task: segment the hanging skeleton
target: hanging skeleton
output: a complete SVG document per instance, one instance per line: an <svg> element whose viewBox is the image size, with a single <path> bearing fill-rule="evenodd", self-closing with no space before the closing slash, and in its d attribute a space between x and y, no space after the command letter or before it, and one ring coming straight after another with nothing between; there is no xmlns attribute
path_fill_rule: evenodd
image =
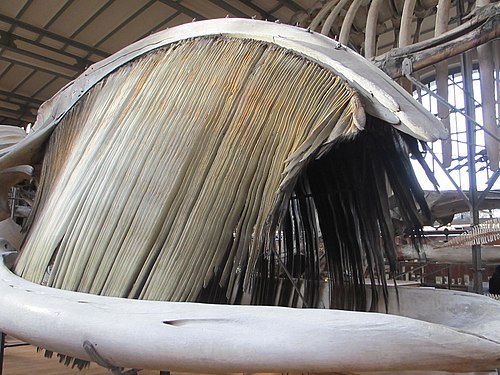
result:
<svg viewBox="0 0 500 375"><path fill-rule="evenodd" d="M331 0L324 4L309 23L309 27L331 37L338 37L341 42L348 45L376 63L383 70L393 78L399 78L403 76L401 69L405 58L409 59L413 66L413 70L416 74L428 67L435 71L437 94L447 101L448 95L448 66L453 65L453 57L477 47L479 68L481 79L481 107L483 122L487 133L485 137L485 146L490 169L494 171L498 169L499 150L497 113L498 89L495 85L495 75L498 70L499 53L495 53L494 43L500 35L499 16L499 4L488 0L474 1L463 1L467 16L461 19L449 0L410 1L394 0L353 1L339 0ZM452 161L452 144L449 138L442 141L442 162L444 167L449 167ZM438 115L442 120L444 126L449 132L449 109L438 100ZM435 23L431 33L421 27L424 19L430 19L430 14L435 14ZM393 44L389 34L394 31ZM405 88L412 90L406 82ZM429 74L429 69L424 73Z"/></svg>

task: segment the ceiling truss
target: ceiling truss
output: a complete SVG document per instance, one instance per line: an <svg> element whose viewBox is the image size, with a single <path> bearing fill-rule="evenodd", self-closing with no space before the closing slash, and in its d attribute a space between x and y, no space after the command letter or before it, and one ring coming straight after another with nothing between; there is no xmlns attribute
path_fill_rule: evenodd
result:
<svg viewBox="0 0 500 375"><path fill-rule="evenodd" d="M235 0L211 0L204 2L189 0L123 0L117 7L117 2L112 0L103 1L93 8L84 0L59 0L52 2L50 12L46 8L48 3L29 0L21 0L16 2L1 2L0 7L0 124L24 126L35 120L38 106L52 96L63 86L78 76L92 64L108 56L129 44L152 33L187 22L218 17L236 17L266 19L270 21L289 18L298 12L307 12L315 0L255 0L251 1ZM68 21L73 25L67 27Z"/></svg>

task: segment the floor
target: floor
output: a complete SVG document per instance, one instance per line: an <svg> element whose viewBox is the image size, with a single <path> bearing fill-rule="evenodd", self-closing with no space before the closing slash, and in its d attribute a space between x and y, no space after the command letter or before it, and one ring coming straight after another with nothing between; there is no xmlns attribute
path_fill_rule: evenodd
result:
<svg viewBox="0 0 500 375"><path fill-rule="evenodd" d="M50 359L44 357L43 353L37 351L35 347L27 345L22 346L6 347L4 354L3 375L23 375L32 374L55 375L75 375L79 374L84 375L109 375L112 373L106 369L100 367L93 362L90 367L81 371L60 364L56 357ZM138 375L159 375L159 371L140 371Z"/></svg>
<svg viewBox="0 0 500 375"><path fill-rule="evenodd" d="M42 352L38 352L35 346L27 345L15 346L23 343L7 336L7 346L4 352L4 357L3 372L0 372L0 375L25 375L30 374L53 375L111 375L111 371L98 366L94 363L91 363L89 368L83 370L73 369L60 364L56 356L52 358L46 358ZM160 371L142 370L137 374L142 375L160 375ZM210 375L208 374L193 374L176 372L172 372L171 375ZM244 374L247 375L280 375L278 374ZM245 375L243 374L225 374L228 375ZM287 375L302 375L300 374L290 374Z"/></svg>

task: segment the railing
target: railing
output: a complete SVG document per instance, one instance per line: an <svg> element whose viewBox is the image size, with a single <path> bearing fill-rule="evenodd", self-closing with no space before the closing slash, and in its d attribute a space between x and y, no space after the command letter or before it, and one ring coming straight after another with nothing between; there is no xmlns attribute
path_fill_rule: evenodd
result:
<svg viewBox="0 0 500 375"><path fill-rule="evenodd" d="M452 268L454 264L428 262L422 261L400 261L398 264L398 272L395 278L397 282L406 281L411 281L419 283L422 286L426 286L444 289L442 288L464 291L471 291L472 285L469 285L469 280L458 279L456 283L452 281ZM487 283L483 282L484 292L482 294L493 299L500 301L500 294L487 293ZM432 276L443 276L443 282L432 282ZM433 266L433 270L425 269L429 266Z"/></svg>
<svg viewBox="0 0 500 375"><path fill-rule="evenodd" d="M418 282L423 286L430 286L439 288L443 288L459 290L464 290L468 288L468 284L464 284L465 280L458 283L454 283L451 274L451 270L452 264L442 263L437 263L425 261L400 261L398 264L398 272L395 278L398 281L411 281ZM428 279L434 276L439 276L443 276L443 282L433 282ZM433 270L426 269L428 266L432 266Z"/></svg>

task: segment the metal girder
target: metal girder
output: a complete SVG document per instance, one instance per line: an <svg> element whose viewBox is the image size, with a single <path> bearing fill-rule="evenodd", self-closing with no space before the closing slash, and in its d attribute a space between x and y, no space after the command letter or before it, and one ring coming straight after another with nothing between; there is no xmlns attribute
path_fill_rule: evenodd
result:
<svg viewBox="0 0 500 375"><path fill-rule="evenodd" d="M485 132L487 135L500 142L500 138L498 137L476 121L475 119L464 110L461 110L447 101L436 93L431 90L426 86L412 76L411 75L413 69L411 60L407 58L403 60L402 71L403 76L409 80L419 88L423 90L430 95L453 111L454 113L458 113L462 115L465 119L473 124L479 129ZM468 92L464 90L466 93Z"/></svg>
<svg viewBox="0 0 500 375"><path fill-rule="evenodd" d="M57 12L53 14L50 20L43 26L45 28L43 29L48 29L67 9L72 5L75 0L66 0L64 4Z"/></svg>
<svg viewBox="0 0 500 375"><path fill-rule="evenodd" d="M212 4L216 5L221 8L228 12L228 14L231 14L237 17L246 18L251 17L251 15L246 14L238 9L229 4L222 0L209 0Z"/></svg>
<svg viewBox="0 0 500 375"><path fill-rule="evenodd" d="M466 94L464 98L464 103L466 118L467 157L469 184L469 192L471 207L470 212L472 221L471 225L475 226L479 225L479 212L477 182L475 154L476 154L476 124L474 116L475 114L475 106L473 92L472 69L472 58L470 52L466 52L460 56L461 72L463 79L463 89ZM482 271L481 244L472 244L472 264L474 276L473 291L479 294L483 294L483 278ZM465 14L463 0L457 1L457 12L462 18Z"/></svg>
<svg viewBox="0 0 500 375"><path fill-rule="evenodd" d="M248 18L254 16L253 14L247 14L234 7L225 1L223 0L208 0L212 3L227 11L228 13L233 15L237 17ZM259 13L262 18L272 21L276 19L272 14L268 12L256 5L252 3L252 1L247 2L241 1L246 6L254 10Z"/></svg>
<svg viewBox="0 0 500 375"><path fill-rule="evenodd" d="M55 48L50 46L48 46L35 40L31 40L15 34L10 34L10 39L12 42L12 47L16 47L16 41L18 40L36 47L42 48L47 50L64 56L75 60L76 62L75 66L83 66L89 62L86 59L82 57L68 52L63 49L59 48Z"/></svg>
<svg viewBox="0 0 500 375"><path fill-rule="evenodd" d="M292 0L277 0L281 3L286 6L290 9L296 12L301 11L302 11L306 12L307 10Z"/></svg>
<svg viewBox="0 0 500 375"><path fill-rule="evenodd" d="M21 127L27 122L18 119L14 119L4 115L0 114L0 124L3 125L7 125Z"/></svg>
<svg viewBox="0 0 500 375"><path fill-rule="evenodd" d="M491 190L496 181L497 181L500 174L500 169L497 169L494 173L490 178L487 184L487 186L486 188L480 195L477 202L478 206L484 201L488 194Z"/></svg>
<svg viewBox="0 0 500 375"><path fill-rule="evenodd" d="M93 53L102 57L106 57L110 55L110 54L106 52L99 49L74 40L35 26L0 13L0 21L8 23L14 26L19 27L32 32L38 33L39 35L47 37L57 41L62 42L85 51Z"/></svg>
<svg viewBox="0 0 500 375"><path fill-rule="evenodd" d="M45 62L63 68L77 72L81 72L82 68L76 65L69 64L64 62L47 57L39 54L15 47L5 46L1 45L0 48L1 49L7 50L27 57Z"/></svg>
<svg viewBox="0 0 500 375"><path fill-rule="evenodd" d="M145 33L138 38L138 40L142 39L151 34L155 32L160 30L162 27L166 25L171 21L180 15L184 14L183 13L179 11L177 11L169 17L164 20L160 23L155 26L152 30Z"/></svg>
<svg viewBox="0 0 500 375"><path fill-rule="evenodd" d="M97 47L101 45L107 40L114 35L120 30L124 27L132 20L142 13L153 4L156 0L150 0L138 10L132 14L117 26L109 33L101 39L95 44L96 46Z"/></svg>
<svg viewBox="0 0 500 375"><path fill-rule="evenodd" d="M0 46L14 46L14 44L12 38L12 34L6 31L0 31Z"/></svg>
<svg viewBox="0 0 500 375"><path fill-rule="evenodd" d="M9 96L8 98L4 99L0 98L0 102L8 103L19 107L29 111L31 109L37 110L40 107L35 104L36 103L29 102L21 103L13 101ZM0 108L2 108L1 105L0 103Z"/></svg>
<svg viewBox="0 0 500 375"><path fill-rule="evenodd" d="M426 151L430 153L432 156L435 162L437 163L453 185L458 193L459 193L466 204L471 208L471 203L469 198L464 192L458 185L444 165L441 162L437 156L430 147L426 147Z"/></svg>
<svg viewBox="0 0 500 375"><path fill-rule="evenodd" d="M0 56L0 60L2 60L12 64L16 64L35 70L39 70L37 71L48 73L48 74L57 76L71 80L75 79L75 75L71 76L63 73L33 65L25 62L23 62L9 58L4 56Z"/></svg>
<svg viewBox="0 0 500 375"><path fill-rule="evenodd" d="M76 30L70 35L71 41L74 38L89 25L98 17L109 7L112 5L112 0L109 0L103 5L88 19Z"/></svg>
<svg viewBox="0 0 500 375"><path fill-rule="evenodd" d="M246 6L251 8L260 13L261 17L270 21L275 21L276 19L276 17L272 15L272 13L267 11L255 4L251 1L247 2L244 2Z"/></svg>
<svg viewBox="0 0 500 375"><path fill-rule="evenodd" d="M163 3L183 13L184 13L190 17L197 20L203 20L207 18L198 13L182 5L178 2L171 0L159 0Z"/></svg>
<svg viewBox="0 0 500 375"><path fill-rule="evenodd" d="M7 117L8 117L15 120L20 120L32 122L36 119L36 115L31 114L33 113L28 113L14 110L7 108L1 107L0 105L0 116ZM11 117L14 116L16 117Z"/></svg>
<svg viewBox="0 0 500 375"><path fill-rule="evenodd" d="M7 97L27 102L37 106L37 107L43 103L43 100L38 99L11 92L6 91L0 89L0 95L3 95Z"/></svg>

